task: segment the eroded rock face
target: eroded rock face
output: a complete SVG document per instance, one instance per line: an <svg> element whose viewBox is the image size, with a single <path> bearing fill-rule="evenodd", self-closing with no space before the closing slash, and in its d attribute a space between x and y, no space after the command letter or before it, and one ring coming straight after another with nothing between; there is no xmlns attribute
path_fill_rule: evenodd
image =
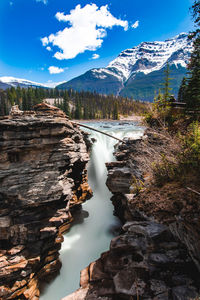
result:
<svg viewBox="0 0 200 300"><path fill-rule="evenodd" d="M80 290L62 300L80 300L85 299L89 300L102 299L107 300L138 299L155 299L195 299L198 295L198 284L196 281L198 274L197 270L187 252L186 248L175 240L167 227L158 223L146 219L146 221L134 221L125 223L122 234L111 241L110 250L102 255L98 260L90 264L88 268L84 269L81 273Z"/></svg>
<svg viewBox="0 0 200 300"><path fill-rule="evenodd" d="M199 196L188 192L183 183L169 183L159 189L158 187L152 188L148 192L148 187L145 192L140 192L138 196L134 196L134 178L145 181L145 176L148 176L148 169L149 161L148 156L152 162L157 159L159 151L164 154L164 151L177 151L172 147L168 147L169 140L164 135L148 130L142 140L130 140L125 144L119 146L115 154L118 161L107 164L108 172L108 176L107 183L108 187L113 194L112 201L115 208L115 213L120 217L123 222L131 220L137 220L137 213L139 210L139 215L144 214L155 218L157 221L168 225L173 235L186 246L195 264L200 272L200 207ZM188 184L192 185L192 178ZM145 160L148 160L147 164Z"/></svg>
<svg viewBox="0 0 200 300"><path fill-rule="evenodd" d="M49 279L57 273L61 265L58 252L63 240L62 233L68 229L72 220L70 209L75 206L79 205L91 196L91 190L87 182L87 172L85 168L88 161L88 150L82 133L79 128L72 124L60 110L45 104L39 104L34 112L13 114L6 119L0 120L0 250L0 299L36 299L39 295L39 281Z"/></svg>

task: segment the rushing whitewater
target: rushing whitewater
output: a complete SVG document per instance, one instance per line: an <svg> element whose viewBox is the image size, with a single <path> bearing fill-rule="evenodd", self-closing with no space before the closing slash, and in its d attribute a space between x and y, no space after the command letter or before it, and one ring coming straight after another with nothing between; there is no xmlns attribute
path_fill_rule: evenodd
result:
<svg viewBox="0 0 200 300"><path fill-rule="evenodd" d="M59 300L79 288L80 271L99 257L102 252L108 250L110 242L120 224L118 219L113 216L113 207L110 200L111 194L108 190L105 184L107 177L105 162L109 162L114 160L113 153L116 140L113 139L99 133L88 130L93 138L97 139L92 148L91 157L88 168L88 177L89 183L93 191L94 196L82 206L82 210L75 216L75 220L73 225L69 232L65 234L64 240L60 254L60 258L62 262L62 267L59 275L55 280L50 283L41 296L41 300ZM130 137L140 137L143 133L143 128L133 123L106 122L100 123L90 123L90 126L106 132L119 138Z"/></svg>

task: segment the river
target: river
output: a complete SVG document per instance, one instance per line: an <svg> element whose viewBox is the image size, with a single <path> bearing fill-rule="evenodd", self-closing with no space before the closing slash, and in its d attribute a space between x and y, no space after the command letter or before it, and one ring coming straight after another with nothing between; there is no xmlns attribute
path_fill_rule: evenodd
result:
<svg viewBox="0 0 200 300"><path fill-rule="evenodd" d="M80 276L80 271L87 266L91 262L99 258L101 253L109 249L110 242L116 233L116 229L120 226L119 220L113 214L113 207L110 199L112 195L109 191L105 183L107 178L107 171L105 166L105 162L110 162L116 160L113 156L114 146L117 141L99 133L83 129L90 132L92 137L97 139L92 148L90 161L88 165L88 177L89 183L93 191L93 197L82 205L82 209L75 216L74 222L71 228L64 236L64 241L60 253L60 259L62 262L62 267L60 273L50 284L46 286L40 298L42 300L59 300L76 290L79 286ZM127 122L89 122L87 125L108 133L119 138L129 137L133 137L137 138L143 134L143 128L139 127L137 123Z"/></svg>

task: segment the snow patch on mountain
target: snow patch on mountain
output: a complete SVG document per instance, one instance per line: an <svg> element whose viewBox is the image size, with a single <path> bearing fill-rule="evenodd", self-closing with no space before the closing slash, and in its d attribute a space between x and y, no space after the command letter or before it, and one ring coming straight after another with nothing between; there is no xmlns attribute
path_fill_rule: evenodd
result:
<svg viewBox="0 0 200 300"><path fill-rule="evenodd" d="M46 86L42 84L31 81L24 79L17 78L8 76L2 76L4 77L0 77L0 82L7 84L13 87L17 87L18 85L33 86L37 87L41 87L45 88Z"/></svg>
<svg viewBox="0 0 200 300"><path fill-rule="evenodd" d="M114 71L109 69L110 68L101 68L97 69L93 69L91 70L93 74L95 77L96 78L101 79L105 79L106 77L112 75L110 76L118 77L116 78L120 81L123 81L122 74L123 76L122 71L121 73L119 69L117 73L116 73L114 69Z"/></svg>

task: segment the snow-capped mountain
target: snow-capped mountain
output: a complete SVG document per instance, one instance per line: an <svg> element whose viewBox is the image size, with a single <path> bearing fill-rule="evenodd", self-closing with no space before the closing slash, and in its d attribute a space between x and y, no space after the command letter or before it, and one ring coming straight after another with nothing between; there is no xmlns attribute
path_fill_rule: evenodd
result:
<svg viewBox="0 0 200 300"><path fill-rule="evenodd" d="M120 77L123 82L128 80L130 76L139 72L145 73L145 75L150 73L161 69L165 66L167 62L170 64L180 65L185 68L188 62L189 56L192 50L192 42L187 40L187 35L183 33L171 39L169 39L163 42L142 42L139 46L135 47L122 51L118 57L110 63L107 68L109 72L117 73Z"/></svg>
<svg viewBox="0 0 200 300"><path fill-rule="evenodd" d="M21 79L13 77L9 77L3 76L4 77L0 77L0 88L5 89L12 87L15 87L20 86L21 88L36 87L34 88L39 87L46 88L46 86L42 84L30 81L25 79Z"/></svg>
<svg viewBox="0 0 200 300"><path fill-rule="evenodd" d="M78 77L58 86L58 88L73 88L77 90L83 90L96 91L100 93L107 94L113 93L117 95L132 96L136 99L147 100L152 100L156 90L158 90L163 78L163 70L166 66L167 62L170 65L172 78L172 85L174 94L177 94L179 84L186 72L186 66L189 60L193 48L191 40L188 40L188 35L185 33L181 33L173 38L164 41L144 42L133 48L122 51L117 58L110 62L106 68L93 69Z"/></svg>

